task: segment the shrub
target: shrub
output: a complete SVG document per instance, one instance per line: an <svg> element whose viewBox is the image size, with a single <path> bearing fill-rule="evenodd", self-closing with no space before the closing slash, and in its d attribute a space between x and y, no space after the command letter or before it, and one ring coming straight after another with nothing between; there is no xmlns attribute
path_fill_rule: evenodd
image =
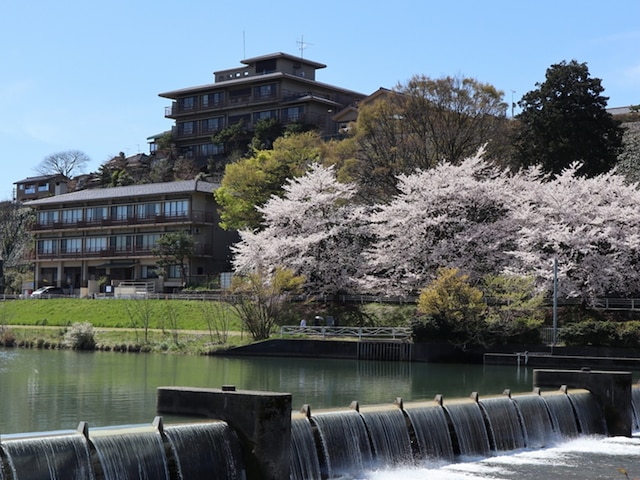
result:
<svg viewBox="0 0 640 480"><path fill-rule="evenodd" d="M618 330L615 323L607 321L589 320L570 324L563 327L559 335L559 340L569 346L617 346L619 342L618 339Z"/></svg>
<svg viewBox="0 0 640 480"><path fill-rule="evenodd" d="M631 321L619 324L618 325L618 339L620 347L633 348L640 348L640 321Z"/></svg>
<svg viewBox="0 0 640 480"><path fill-rule="evenodd" d="M0 345L7 347L11 347L15 346L16 342L16 337L14 332L6 327L2 327L0 330Z"/></svg>
<svg viewBox="0 0 640 480"><path fill-rule="evenodd" d="M66 347L78 350L94 350L96 345L95 336L93 328L94 326L87 322L82 323L73 323L65 333L64 338L64 344Z"/></svg>

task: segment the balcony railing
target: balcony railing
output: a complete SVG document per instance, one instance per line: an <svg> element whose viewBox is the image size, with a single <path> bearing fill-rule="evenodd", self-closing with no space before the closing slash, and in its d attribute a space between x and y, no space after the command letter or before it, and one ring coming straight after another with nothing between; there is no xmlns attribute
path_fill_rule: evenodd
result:
<svg viewBox="0 0 640 480"><path fill-rule="evenodd" d="M124 217L109 217L97 219L85 220L78 220L71 222L64 222L42 223L36 222L33 226L33 231L72 229L99 228L113 226L124 226L147 225L173 223L185 223L212 224L216 221L212 212L199 211L174 214L167 215L165 214L150 216L146 215L135 215Z"/></svg>
<svg viewBox="0 0 640 480"><path fill-rule="evenodd" d="M106 258L129 259L141 257L149 257L154 256L154 248L147 246L131 246L124 248L112 247L100 249L90 248L86 248L76 249L72 251L62 251L58 250L54 251L38 252L36 254L34 260L78 259L97 258ZM198 244L194 246L194 256L204 257L212 255L212 246L209 244Z"/></svg>
<svg viewBox="0 0 640 480"><path fill-rule="evenodd" d="M212 104L185 107L180 106L178 102L173 102L171 106L165 106L165 117L170 118L185 115L192 115L196 113L204 113L208 111L216 111L225 108L231 107L236 108L250 105L263 103L265 104L294 102L306 97L315 97L329 100L333 100L333 96L325 92L284 90L279 93L265 95L253 94L227 98L223 101Z"/></svg>

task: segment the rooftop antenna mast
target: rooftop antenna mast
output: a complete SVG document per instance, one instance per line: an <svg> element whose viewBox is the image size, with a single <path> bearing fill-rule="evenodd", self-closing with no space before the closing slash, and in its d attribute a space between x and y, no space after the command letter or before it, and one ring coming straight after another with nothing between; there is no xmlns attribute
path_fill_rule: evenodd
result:
<svg viewBox="0 0 640 480"><path fill-rule="evenodd" d="M304 40L303 35L301 35L301 39L296 41L297 44L300 51L300 58L303 59L304 57L304 51L307 47L313 45L309 43L305 43Z"/></svg>

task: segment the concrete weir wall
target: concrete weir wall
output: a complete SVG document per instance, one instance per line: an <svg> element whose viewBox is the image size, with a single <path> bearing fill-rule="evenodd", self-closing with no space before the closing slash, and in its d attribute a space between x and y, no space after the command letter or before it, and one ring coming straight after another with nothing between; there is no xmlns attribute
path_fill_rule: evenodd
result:
<svg viewBox="0 0 640 480"><path fill-rule="evenodd" d="M603 410L609 434L615 436L631 436L633 411L632 410L632 372L592 371L586 367L581 370L533 369L533 387L558 387L579 388L588 390L597 398Z"/></svg>
<svg viewBox="0 0 640 480"><path fill-rule="evenodd" d="M246 391L238 390L233 386L224 386L220 389L169 387L159 387L157 391L157 413L184 415L194 415L223 420L237 433L239 437L248 478L258 478L266 480L280 480L289 478L289 468L291 437L291 395L287 393Z"/></svg>

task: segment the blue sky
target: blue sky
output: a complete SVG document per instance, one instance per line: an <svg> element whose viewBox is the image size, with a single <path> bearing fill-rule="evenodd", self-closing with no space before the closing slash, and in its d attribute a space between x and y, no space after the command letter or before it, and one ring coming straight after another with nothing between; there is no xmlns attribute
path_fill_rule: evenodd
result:
<svg viewBox="0 0 640 480"><path fill-rule="evenodd" d="M122 151L129 155L148 151L147 137L171 128L172 122L164 117L164 108L170 102L157 96L161 92L213 82L213 71L239 66L241 59L280 51L300 55L299 42L305 42L304 57L328 65L317 74L317 80L368 94L381 87L391 88L419 73L435 78L447 75L463 75L493 84L505 93L505 101L518 100L542 80L549 65L571 59L587 63L592 77L601 78L610 107L640 104L640 7L638 0L602 0L464 1L398 0L385 4L362 0L306 2L283 0L238 2L195 0L114 0L99 2L80 0L7 0L2 6L0 34L0 163L3 172L0 184L0 200L11 199L13 182L36 175L35 168L50 153L74 149L83 151L92 159L87 171L95 171L106 160Z"/></svg>

